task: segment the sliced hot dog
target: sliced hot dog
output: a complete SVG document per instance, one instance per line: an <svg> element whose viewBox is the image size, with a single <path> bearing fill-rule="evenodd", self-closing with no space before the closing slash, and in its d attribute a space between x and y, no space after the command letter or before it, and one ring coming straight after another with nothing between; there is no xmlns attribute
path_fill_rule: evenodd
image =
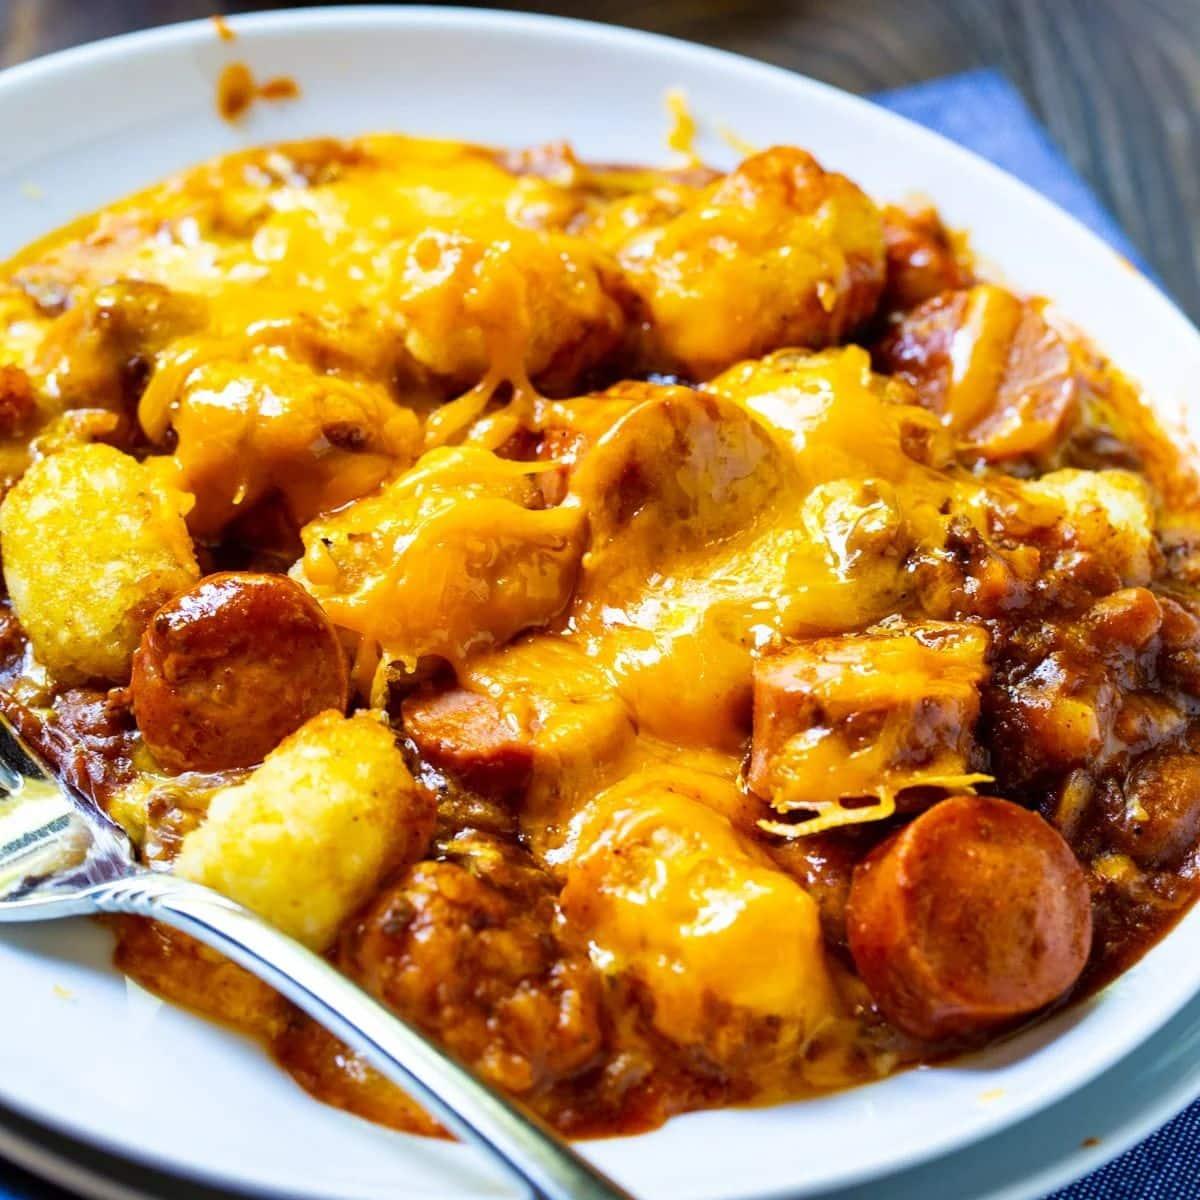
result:
<svg viewBox="0 0 1200 1200"><path fill-rule="evenodd" d="M212 574L160 608L148 624L133 663L132 690L135 715L144 740L160 764L174 771L213 771L256 764L284 738L324 709L344 710L348 699L347 670L337 635L318 603L294 581L282 576L242 572Z"/></svg>
<svg viewBox="0 0 1200 1200"><path fill-rule="evenodd" d="M1087 961L1092 933L1090 896L1084 873L1063 838L1040 816L1006 800L960 795L938 803L869 855L855 871L847 912L849 945L859 972L884 1016L898 1029L927 1041L966 1036L1012 1021L1055 1000L1075 982Z"/></svg>
<svg viewBox="0 0 1200 1200"><path fill-rule="evenodd" d="M1083 372L1075 349L1047 320L1043 303L1023 300L995 285L977 285L965 290L943 292L908 313L886 334L875 355L878 369L903 379L915 387L919 403L939 414L960 439L963 452L990 462L1049 456L1067 436L1080 408Z"/></svg>
<svg viewBox="0 0 1200 1200"><path fill-rule="evenodd" d="M402 711L405 731L412 739L425 759L433 765L454 775L469 787L484 795L498 798L522 788L533 768L534 754L532 739L506 718L500 704L489 697L458 688L434 693L418 693L404 701Z"/></svg>
<svg viewBox="0 0 1200 1200"><path fill-rule="evenodd" d="M882 210L886 258L886 282L882 306L885 312L909 310L944 292L967 287L971 281L970 273L958 259L952 236L942 224L937 212L929 207L910 210L896 206L888 206Z"/></svg>

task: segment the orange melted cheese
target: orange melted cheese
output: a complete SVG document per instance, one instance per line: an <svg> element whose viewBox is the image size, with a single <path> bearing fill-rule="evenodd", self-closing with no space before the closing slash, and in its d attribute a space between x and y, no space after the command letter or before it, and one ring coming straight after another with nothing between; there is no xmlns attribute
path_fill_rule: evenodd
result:
<svg viewBox="0 0 1200 1200"><path fill-rule="evenodd" d="M750 666L756 654L784 639L808 633L856 628L878 619L901 603L906 587L905 554L916 545L940 545L946 534L946 506L972 490L968 482L913 460L902 446L907 427L934 428L929 413L889 399L863 351L853 348L808 357L788 355L735 367L710 383L707 393L664 388L617 420L593 447L575 474L570 498L588 513L592 539L567 622L567 633L606 666L647 732L678 743L737 752L749 731ZM631 515L622 484L634 475L638 507Z"/></svg>
<svg viewBox="0 0 1200 1200"><path fill-rule="evenodd" d="M539 510L528 507L532 487L529 470L472 446L430 451L415 468L379 492L305 527L306 556L293 572L312 591L338 626L360 635L365 651L378 650L384 661L412 669L430 655L459 665L471 654L509 640L524 628L544 623L562 608L570 592L582 544L583 524L579 513L566 508Z"/></svg>
<svg viewBox="0 0 1200 1200"><path fill-rule="evenodd" d="M563 902L565 916L590 930L594 955L608 972L635 971L656 997L654 1020L663 1033L686 1045L702 1039L707 1007L714 1002L778 1021L786 1033L786 1054L837 1014L838 1001L821 952L817 907L811 898L711 806L713 783L704 784L697 799L672 778L665 782L637 775L600 796L587 813L581 847L567 868Z"/></svg>
<svg viewBox="0 0 1200 1200"><path fill-rule="evenodd" d="M952 428L959 431L967 429L984 417L999 384L1009 345L1021 316L1021 304L1016 298L998 287L984 285L972 290L968 299L963 326L956 332L950 349L951 375L946 402Z"/></svg>

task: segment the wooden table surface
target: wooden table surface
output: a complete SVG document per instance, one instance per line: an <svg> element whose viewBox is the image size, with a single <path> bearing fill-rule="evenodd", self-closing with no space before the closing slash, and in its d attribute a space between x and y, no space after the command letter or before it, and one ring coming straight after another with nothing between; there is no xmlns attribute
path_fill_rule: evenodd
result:
<svg viewBox="0 0 1200 1200"><path fill-rule="evenodd" d="M1059 143L1137 243L1179 303L1200 322L1200 0L592 0L512 6L593 18L706 42L776 63L853 91L870 92L984 65L1000 66L1018 86ZM73 44L134 29L224 11L295 6L300 0L256 0L246 4L217 0L0 0L0 66Z"/></svg>

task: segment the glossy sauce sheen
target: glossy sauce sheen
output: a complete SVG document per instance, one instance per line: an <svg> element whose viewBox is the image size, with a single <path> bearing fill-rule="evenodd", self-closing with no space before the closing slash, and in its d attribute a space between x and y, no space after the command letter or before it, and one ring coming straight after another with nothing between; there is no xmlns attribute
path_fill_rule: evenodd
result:
<svg viewBox="0 0 1200 1200"><path fill-rule="evenodd" d="M1172 925L1192 900L1200 822L1200 603L1195 483L1130 386L1044 302L984 282L934 212L880 206L797 148L764 150L730 172L585 166L563 145L516 152L383 135L258 149L205 164L43 240L0 270L0 540L10 609L0 630L5 709L63 771L129 829L147 862L218 886L301 938L488 1078L571 1134L635 1132L689 1109L795 1098L858 1083L989 1040L1111 979ZM256 1034L313 1095L386 1124L435 1134L431 1119L334 1040L240 970L174 932L130 920L117 926L119 967L165 996Z"/></svg>

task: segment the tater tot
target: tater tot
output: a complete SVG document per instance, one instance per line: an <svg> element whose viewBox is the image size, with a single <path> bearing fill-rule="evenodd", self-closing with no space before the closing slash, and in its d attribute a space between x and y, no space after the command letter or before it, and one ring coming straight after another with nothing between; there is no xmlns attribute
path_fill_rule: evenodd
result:
<svg viewBox="0 0 1200 1200"><path fill-rule="evenodd" d="M536 466L504 460L474 445L428 451L411 470L371 495L311 523L301 531L306 553L290 574L314 595L334 624L380 646L385 660L414 667L423 656L439 656L453 663L503 644L522 630L548 623L569 600L583 546L585 520L578 506L543 507Z"/></svg>
<svg viewBox="0 0 1200 1200"><path fill-rule="evenodd" d="M682 1044L699 1047L718 1061L738 1058L744 1049L738 1016L768 1021L783 1044L801 1042L836 1012L837 1004L821 942L817 904L794 880L782 872L721 813L648 775L634 775L596 799L580 825L582 850L569 863L562 898L563 913L587 938L594 962L609 974L626 974L639 980L653 1004L653 1024L662 1034Z"/></svg>
<svg viewBox="0 0 1200 1200"><path fill-rule="evenodd" d="M366 381L345 379L278 356L267 347L241 361L235 358L206 361L190 370L169 419L177 441L172 460L178 471L178 482L197 498L187 522L198 537L213 537L266 496L278 494L291 518L299 524L368 493L392 473L407 468L417 454L420 436L417 416L394 401L383 386Z"/></svg>
<svg viewBox="0 0 1200 1200"><path fill-rule="evenodd" d="M348 718L330 710L315 717L277 747L247 779L215 793L205 823L185 837L175 868L180 875L208 885L239 902L315 950L331 944L342 922L370 897L387 873L419 858L432 834L434 799L414 783L391 731L367 712Z"/></svg>
<svg viewBox="0 0 1200 1200"><path fill-rule="evenodd" d="M187 493L155 482L151 472L136 460L106 445L93 444L75 447L34 464L0 505L0 537L6 582L15 610L39 660L64 683L93 679L123 682L129 678L131 658L149 618L160 605L198 579L199 571L184 518L192 499Z"/></svg>
<svg viewBox="0 0 1200 1200"><path fill-rule="evenodd" d="M618 258L648 315L647 365L658 370L679 371L694 378L706 378L744 358L791 346L818 348L837 343L873 314L884 286L885 256L882 219L874 203L845 176L825 172L811 155L795 148L777 147L751 157L700 195L696 203L662 224L635 233L619 250Z"/></svg>
<svg viewBox="0 0 1200 1200"><path fill-rule="evenodd" d="M515 228L486 226L476 234L428 229L400 246L397 287L405 328L405 347L416 363L459 389L469 386L499 367L534 379L551 394L569 394L581 376L618 347L625 334L626 318L618 299L622 286L617 268L600 249L578 239Z"/></svg>
<svg viewBox="0 0 1200 1200"><path fill-rule="evenodd" d="M1055 534L1067 553L1087 552L1107 567L1121 586L1141 586L1152 580L1157 560L1154 527L1153 497L1144 479L1130 471L1111 469L1094 471L1063 468L1021 484L1020 495L1035 505L1046 504Z"/></svg>

